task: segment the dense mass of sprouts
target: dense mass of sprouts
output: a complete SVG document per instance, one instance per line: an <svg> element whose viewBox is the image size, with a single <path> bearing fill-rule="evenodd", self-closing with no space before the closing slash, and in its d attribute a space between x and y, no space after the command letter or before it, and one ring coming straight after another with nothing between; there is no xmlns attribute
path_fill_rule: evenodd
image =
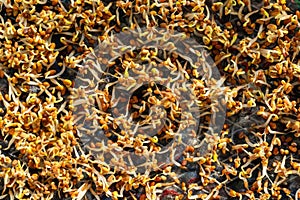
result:
<svg viewBox="0 0 300 200"><path fill-rule="evenodd" d="M194 0L167 0L103 1L59 0L46 1L32 0L1 0L0 6L0 199L199 199L300 199L300 163L300 101L299 97L300 77L299 57L300 45L300 13L293 2L282 0L273 1L239 0L214 1ZM189 132L193 139L183 142L184 148L179 152L171 147L167 164L144 161L138 165L149 164L153 165L142 173L138 173L136 168L125 168L113 158L109 164L105 156L113 156L114 151L120 148L130 153L134 147L137 154L145 152L158 152L174 138L172 134L181 129L179 121L189 114L183 112L173 92L162 84L135 85L137 76L156 76L164 72L159 66L170 69L170 79L177 79L172 73L187 81L170 84L179 94L186 89L196 97L195 103L201 109L199 126ZM167 43L171 47L162 52L150 46L138 49L127 48L149 40L168 41L168 35L159 33L156 40L151 33L162 29L171 35L176 34L186 39L192 38L207 52L203 57L210 57L221 75L220 79L202 79L206 72L204 65L197 63L187 54L171 52L174 41ZM160 121L149 120L152 106L160 102L165 111L158 107L152 112L167 115L168 125L162 131L147 137L143 134L132 137L130 126L119 131L117 126L126 124L110 114L122 111L112 109L122 97L114 98L114 90L121 86L131 90L139 90L131 97L129 113L135 124L142 123L141 127L158 126ZM100 44L114 45L113 40L117 35L128 30L141 35L147 39L140 41L131 41L125 46L115 43L117 48L123 47L123 53L102 49L95 51ZM226 105L226 120L218 131L209 128L209 123L219 117L211 113L221 112L219 105ZM154 67L143 68L143 62L152 63ZM193 64L204 71L203 75L193 68ZM101 56L101 50L105 53L110 53L109 58ZM192 48L188 49L192 54L201 55ZM222 98L216 100L214 95L222 93ZM102 132L93 132L93 128L101 128ZM100 60L89 59L93 54ZM110 67L101 69L102 64ZM88 136L93 138L91 143Z"/></svg>

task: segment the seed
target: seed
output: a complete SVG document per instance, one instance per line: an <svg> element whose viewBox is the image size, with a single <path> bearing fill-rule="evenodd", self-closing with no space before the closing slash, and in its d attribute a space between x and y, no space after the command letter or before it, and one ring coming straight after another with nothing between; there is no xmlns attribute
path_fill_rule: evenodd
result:
<svg viewBox="0 0 300 200"><path fill-rule="evenodd" d="M267 28L272 31L276 31L277 30L277 26L274 24L269 24L268 23Z"/></svg>
<svg viewBox="0 0 300 200"><path fill-rule="evenodd" d="M230 22L226 22L225 24L226 28L231 29L233 28L232 23Z"/></svg>
<svg viewBox="0 0 300 200"><path fill-rule="evenodd" d="M194 147L190 146L187 146L186 149L187 152L189 152L193 153L194 151Z"/></svg>
<svg viewBox="0 0 300 200"><path fill-rule="evenodd" d="M74 84L73 83L72 81L67 79L63 79L63 83L66 87L70 87Z"/></svg>
<svg viewBox="0 0 300 200"><path fill-rule="evenodd" d="M290 146L288 147L291 152L296 153L297 151L297 147L293 146Z"/></svg>
<svg viewBox="0 0 300 200"><path fill-rule="evenodd" d="M204 36L203 35L202 41L203 39L204 44L207 45L210 43L210 39L208 37Z"/></svg>
<svg viewBox="0 0 300 200"><path fill-rule="evenodd" d="M289 137L284 140L286 141L284 142L289 143L294 139L292 137Z"/></svg>

